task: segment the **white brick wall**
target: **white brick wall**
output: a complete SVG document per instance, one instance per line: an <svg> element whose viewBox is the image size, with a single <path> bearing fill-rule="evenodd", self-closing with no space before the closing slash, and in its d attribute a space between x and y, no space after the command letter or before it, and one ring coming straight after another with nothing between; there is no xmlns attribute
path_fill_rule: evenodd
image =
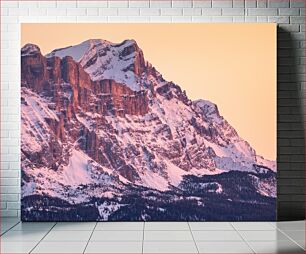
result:
<svg viewBox="0 0 306 254"><path fill-rule="evenodd" d="M279 47L295 48L297 57L293 62L296 66L298 81L303 82L305 69L305 47L304 38L305 4L304 0L183 0L143 0L103 1L4 1L1 4L1 130L1 216L20 216L20 186L20 151L20 111L19 107L20 101L20 62L19 23L24 22L275 22L280 23L283 31L290 31L291 41L288 33L279 33ZM279 59L280 64L287 65L292 59L286 54ZM285 80L291 77L282 75ZM300 83L302 88L305 83Z"/></svg>

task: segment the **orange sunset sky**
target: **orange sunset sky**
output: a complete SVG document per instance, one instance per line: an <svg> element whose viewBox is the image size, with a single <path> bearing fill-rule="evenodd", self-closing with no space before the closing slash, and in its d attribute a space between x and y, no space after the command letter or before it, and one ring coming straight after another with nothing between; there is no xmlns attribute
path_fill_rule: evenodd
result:
<svg viewBox="0 0 306 254"><path fill-rule="evenodd" d="M270 24L123 24L81 24L21 24L21 46L27 43L33 43L39 46L43 54L47 54L54 49L77 44L88 39L103 39L113 42L120 42L126 39L135 39L144 53L145 59L151 63L162 74L166 80L171 81L181 86L186 92L190 99L204 99L209 100L217 104L221 115L238 131L239 135L251 144L259 154L268 159L276 160L276 24Z"/></svg>

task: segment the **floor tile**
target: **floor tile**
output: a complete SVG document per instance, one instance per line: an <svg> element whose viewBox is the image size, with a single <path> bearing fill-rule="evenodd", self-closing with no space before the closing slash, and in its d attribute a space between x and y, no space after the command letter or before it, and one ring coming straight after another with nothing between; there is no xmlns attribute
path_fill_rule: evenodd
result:
<svg viewBox="0 0 306 254"><path fill-rule="evenodd" d="M3 235L1 237L1 241L14 242L29 242L40 241L47 233L48 232L32 231L14 231L10 230Z"/></svg>
<svg viewBox="0 0 306 254"><path fill-rule="evenodd" d="M239 231L239 232L244 239L244 240L249 241L276 241L289 240L287 236L284 235L284 234L277 230L272 230L274 231Z"/></svg>
<svg viewBox="0 0 306 254"><path fill-rule="evenodd" d="M197 241L243 241L243 240L236 231L192 231L193 236L196 242Z"/></svg>
<svg viewBox="0 0 306 254"><path fill-rule="evenodd" d="M98 222L96 228L94 229L99 231L100 230L115 231L130 230L128 231L136 230L140 230L142 231L144 227L144 222Z"/></svg>
<svg viewBox="0 0 306 254"><path fill-rule="evenodd" d="M87 242L70 242L66 241L68 242L40 242L36 248L34 249L32 253L53 253L83 253L84 250L86 246Z"/></svg>
<svg viewBox="0 0 306 254"><path fill-rule="evenodd" d="M228 222L189 222L189 223L191 230L210 230L229 231L233 231L235 230L232 225Z"/></svg>
<svg viewBox="0 0 306 254"><path fill-rule="evenodd" d="M271 223L267 222L233 222L232 224L235 229L238 230L262 230L260 231L267 230L275 230L275 228Z"/></svg>
<svg viewBox="0 0 306 254"><path fill-rule="evenodd" d="M282 222L278 222L276 223L276 227L282 230L304 230L305 232L305 221L286 221Z"/></svg>
<svg viewBox="0 0 306 254"><path fill-rule="evenodd" d="M85 253L96 253L94 254L101 253L142 253L142 242L140 241L138 242L89 242L87 247Z"/></svg>
<svg viewBox="0 0 306 254"><path fill-rule="evenodd" d="M252 249L244 242L242 241L238 241L240 242L197 242L197 246L199 250L200 253L253 253Z"/></svg>
<svg viewBox="0 0 306 254"><path fill-rule="evenodd" d="M19 223L10 230L17 231L47 231L51 229L55 224L55 223L50 222L52 223L38 222L21 222Z"/></svg>
<svg viewBox="0 0 306 254"><path fill-rule="evenodd" d="M34 242L1 242L1 249L0 253L28 253L34 248L37 243L36 241Z"/></svg>
<svg viewBox="0 0 306 254"><path fill-rule="evenodd" d="M250 245L255 251L255 253L284 253L289 254L300 253L304 253L304 250L297 245L290 241L274 241L252 242L248 242Z"/></svg>
<svg viewBox="0 0 306 254"><path fill-rule="evenodd" d="M3 217L1 218L0 219L0 224L2 225L4 223L16 223L20 222L20 218L12 217Z"/></svg>
<svg viewBox="0 0 306 254"><path fill-rule="evenodd" d="M168 231L162 230L164 231L145 231L144 234L144 241L193 241L193 239L190 231Z"/></svg>
<svg viewBox="0 0 306 254"><path fill-rule="evenodd" d="M305 249L305 231L299 231L296 230L292 231L282 231L285 235L289 236L292 240L299 244L301 247Z"/></svg>
<svg viewBox="0 0 306 254"><path fill-rule="evenodd" d="M2 222L0 226L1 232L1 234L9 230L15 226L18 225L19 222L3 222L3 224Z"/></svg>
<svg viewBox="0 0 306 254"><path fill-rule="evenodd" d="M166 230L168 231L173 230L178 230L182 231L184 230L189 231L190 229L188 223L189 222L145 222L145 226L144 229L147 230L159 230L157 231Z"/></svg>
<svg viewBox="0 0 306 254"><path fill-rule="evenodd" d="M75 231L73 230L79 231L83 230L88 231L93 230L96 224L96 222L58 222L54 227L52 230L53 231Z"/></svg>
<svg viewBox="0 0 306 254"><path fill-rule="evenodd" d="M80 242L84 241L88 241L92 232L93 231L75 231L77 230L69 231L53 231L53 230L49 232L43 240L45 242L62 242L66 241L71 242L76 242L80 241Z"/></svg>
<svg viewBox="0 0 306 254"><path fill-rule="evenodd" d="M174 241L176 242L144 242L143 251L143 253L173 253L197 253L197 249L195 243L192 241L188 241L180 242Z"/></svg>
<svg viewBox="0 0 306 254"><path fill-rule="evenodd" d="M90 240L91 241L97 241L95 242L104 241L119 241L117 242L124 241L142 241L143 239L143 231L94 231Z"/></svg>

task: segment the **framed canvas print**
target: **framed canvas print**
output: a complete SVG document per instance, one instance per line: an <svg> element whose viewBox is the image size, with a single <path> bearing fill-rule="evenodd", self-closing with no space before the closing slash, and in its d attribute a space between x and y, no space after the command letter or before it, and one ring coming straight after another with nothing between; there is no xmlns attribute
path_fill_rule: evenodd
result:
<svg viewBox="0 0 306 254"><path fill-rule="evenodd" d="M22 221L274 221L276 217L276 24L21 24L21 125Z"/></svg>

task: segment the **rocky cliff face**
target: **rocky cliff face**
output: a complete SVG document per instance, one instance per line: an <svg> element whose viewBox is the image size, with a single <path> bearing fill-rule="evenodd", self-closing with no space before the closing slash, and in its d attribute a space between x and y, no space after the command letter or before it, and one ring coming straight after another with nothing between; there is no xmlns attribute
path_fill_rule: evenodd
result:
<svg viewBox="0 0 306 254"><path fill-rule="evenodd" d="M106 218L120 208L120 202L131 202L122 198L122 193L127 192L132 196L147 195L145 203L150 199L149 193L143 194L144 189L170 196L167 191L174 191L169 198L175 200L191 198L186 191L212 193L218 198L222 194L227 201L230 191L236 194L239 188L234 191L229 189L228 181L245 176L249 179L248 186L253 186L252 191L268 197L275 197L275 162L266 160L257 155L255 151L220 114L217 105L205 100L191 101L178 85L165 80L159 72L149 63L144 60L143 53L134 40L126 40L119 44L114 44L104 40L88 40L78 45L56 50L43 57L38 46L27 44L21 49L22 121L22 142L23 198L33 195L54 197L72 204L77 204L89 202L98 197L104 201L94 201L101 218ZM216 175L210 180L204 177L208 175ZM264 173L268 175L256 175Z"/></svg>

